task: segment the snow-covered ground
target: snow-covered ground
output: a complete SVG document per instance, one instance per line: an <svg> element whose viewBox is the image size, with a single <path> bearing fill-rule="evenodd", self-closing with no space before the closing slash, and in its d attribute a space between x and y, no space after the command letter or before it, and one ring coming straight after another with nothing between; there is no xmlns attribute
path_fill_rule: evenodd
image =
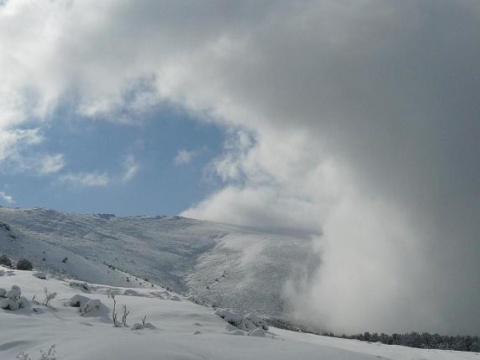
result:
<svg viewBox="0 0 480 360"><path fill-rule="evenodd" d="M22 296L28 300L27 306L16 311L0 309L0 359L85 360L108 359L112 360L205 359L213 360L240 359L322 359L339 360L350 359L441 360L480 359L480 354L435 350L425 350L376 344L297 333L271 328L267 331L258 329L248 332L235 328L215 314L215 310L192 303L180 295L158 288L129 288L81 283L77 281L56 279L48 275L46 279L39 279L30 271L11 270L0 267L0 287L9 290L15 285L20 287ZM71 298L81 299L100 300L102 305L91 312L81 312L80 308L71 306ZM118 318L121 323L123 303L130 313L127 317L127 326L114 327L112 319L113 303L112 292L115 296ZM57 293L48 306L42 305L45 295L45 287L49 293ZM140 323L146 315L145 323L152 324L143 329L133 330L135 323ZM39 304L31 302L33 296Z"/></svg>
<svg viewBox="0 0 480 360"><path fill-rule="evenodd" d="M0 268L0 360L146 359L319 359L372 359L431 360L480 359L480 354L406 348L324 337L272 328L266 331L258 314L282 316L287 304L282 295L284 285L297 272L313 271L319 262L311 250L310 240L302 236L271 234L252 229L176 217L133 217L121 218L110 215L76 215L41 209L16 209L0 208L0 254L6 254L14 260L25 258L31 260L36 270L45 271L46 280L34 276L35 272ZM197 304L189 300L235 310L217 310ZM122 326L123 304L129 312L126 322L128 326ZM115 297L118 326L114 326L112 317L114 302ZM48 306L42 304L49 293L52 298Z"/></svg>
<svg viewBox="0 0 480 360"><path fill-rule="evenodd" d="M0 252L17 259L24 257L32 261L36 268L82 280L116 286L141 287L151 286L150 282L167 286L179 293L192 295L207 303L244 310L254 310L261 313L278 316L284 312L288 304L282 295L285 283L297 272L313 271L318 261L311 251L311 241L303 236L272 234L247 228L177 217L117 217L105 214L89 215L71 214L42 209L20 209L0 208L0 221L8 225L10 230L0 227Z"/></svg>

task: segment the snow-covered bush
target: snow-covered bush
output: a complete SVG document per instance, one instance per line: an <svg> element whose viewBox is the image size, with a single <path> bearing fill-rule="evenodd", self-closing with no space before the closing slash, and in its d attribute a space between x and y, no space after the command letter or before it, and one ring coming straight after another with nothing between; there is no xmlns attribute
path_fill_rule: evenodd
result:
<svg viewBox="0 0 480 360"><path fill-rule="evenodd" d="M10 259L5 255L1 255L0 258L0 265L2 265L10 268L12 267L12 263Z"/></svg>
<svg viewBox="0 0 480 360"><path fill-rule="evenodd" d="M73 307L78 307L80 308L84 306L85 304L91 300L90 298L80 295L76 294L78 295L74 295L70 300L69 299L68 306Z"/></svg>
<svg viewBox="0 0 480 360"><path fill-rule="evenodd" d="M131 328L131 330L140 330L144 329L144 326L142 324L138 323L134 323Z"/></svg>
<svg viewBox="0 0 480 360"><path fill-rule="evenodd" d="M268 328L266 321L253 314L243 315L235 312L228 309L219 309L214 313L223 319L230 324L241 330L247 331L251 331L255 329L260 328L266 331Z"/></svg>
<svg viewBox="0 0 480 360"><path fill-rule="evenodd" d="M55 353L55 345L52 345L47 351L41 350L40 351L41 356L38 360L56 360ZM32 357L28 354L24 352L23 352L16 356L17 360L32 360Z"/></svg>
<svg viewBox="0 0 480 360"><path fill-rule="evenodd" d="M102 305L101 301L97 299L92 299L87 302L81 306L80 305L79 311L81 314L81 316L97 316L99 312Z"/></svg>
<svg viewBox="0 0 480 360"><path fill-rule="evenodd" d="M44 305L48 307L51 307L50 302L53 298L55 298L57 294L56 292L50 293L49 293L47 288L46 287L44 288L45 298L43 304Z"/></svg>
<svg viewBox="0 0 480 360"><path fill-rule="evenodd" d="M44 300L41 302L37 301L36 299L36 295L34 295L32 299L32 303L36 305L42 305L47 307L53 310L55 310L55 309L52 305L51 307L50 301L54 299L56 297L57 293L55 292L50 293L47 287L44 287ZM37 312L38 308L35 308L34 311Z"/></svg>
<svg viewBox="0 0 480 360"><path fill-rule="evenodd" d="M20 259L17 263L16 268L19 270L31 270L33 269L33 265L32 264L29 260L25 259Z"/></svg>
<svg viewBox="0 0 480 360"><path fill-rule="evenodd" d="M40 279L45 280L47 277L46 273L42 272L36 272L32 274L34 275L32 276L34 276Z"/></svg>
<svg viewBox="0 0 480 360"><path fill-rule="evenodd" d="M108 293L108 297L113 299L114 307L113 305L112 316L112 320L115 327L122 327L122 326L126 327L128 326L126 320L128 316L130 313L130 311L127 311L127 309L126 305L123 305L123 307L122 322L118 321L118 315L116 307L116 296L115 292L109 291Z"/></svg>
<svg viewBox="0 0 480 360"><path fill-rule="evenodd" d="M134 323L131 328L131 330L135 330L152 329L156 329L156 327L152 324L149 322L148 322L144 324L138 323Z"/></svg>
<svg viewBox="0 0 480 360"><path fill-rule="evenodd" d="M15 285L14 284L11 288L11 290L6 293L5 297L13 299L19 299L21 295L21 290L19 286Z"/></svg>
<svg viewBox="0 0 480 360"><path fill-rule="evenodd" d="M21 290L17 285L13 285L11 289L3 294L3 298L0 302L0 308L7 310L11 310L14 311L23 308L28 307L29 303L27 299L21 296ZM4 291L0 291L1 294ZM0 289L1 290L5 289Z"/></svg>
<svg viewBox="0 0 480 360"><path fill-rule="evenodd" d="M88 292L87 293L91 292L90 289L90 287L87 282L86 284L84 281L84 283L75 281L73 281L69 283L70 288L71 287L76 288L84 292Z"/></svg>
<svg viewBox="0 0 480 360"><path fill-rule="evenodd" d="M75 307L79 308L79 312L81 316L86 317L104 316L107 311L106 307L103 304L100 300L96 299L91 299L87 297L77 294L72 297L65 305L66 306Z"/></svg>
<svg viewBox="0 0 480 360"><path fill-rule="evenodd" d="M143 323L143 327L146 329L156 329L156 328L152 323L148 322L144 324Z"/></svg>
<svg viewBox="0 0 480 360"><path fill-rule="evenodd" d="M263 319L254 314L247 314L246 317L247 321L248 320L257 327L258 327L266 331L268 331L269 328L267 322Z"/></svg>
<svg viewBox="0 0 480 360"><path fill-rule="evenodd" d="M156 329L156 327L152 324L148 322L146 322L146 316L142 318L142 323L134 323L131 328L131 330L135 330L150 329Z"/></svg>

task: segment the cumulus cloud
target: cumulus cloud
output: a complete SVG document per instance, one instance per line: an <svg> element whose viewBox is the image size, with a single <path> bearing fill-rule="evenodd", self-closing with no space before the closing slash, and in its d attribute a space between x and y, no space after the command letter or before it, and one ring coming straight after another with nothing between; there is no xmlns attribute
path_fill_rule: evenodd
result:
<svg viewBox="0 0 480 360"><path fill-rule="evenodd" d="M69 101L74 111L87 117L134 123L158 104L171 103L184 108L200 121L215 122L232 134L223 153L210 167L226 186L184 213L197 217L267 227L284 227L314 234L313 244L323 265L303 283L288 285L298 306L296 316L339 330L479 332L480 270L478 237L480 205L478 189L480 174L477 157L480 152L479 132L480 88L475 74L480 73L479 4L477 0L438 0L385 2L380 0L337 1L333 0L209 2L183 4L176 1L46 1L10 0L0 8L0 47L7 50L0 55L0 135L12 145L37 141L29 126L36 119L48 120L49 113L62 101ZM67 182L77 183L108 184L111 179L107 174L66 174ZM0 158L10 156L10 148L0 141Z"/></svg>
<svg viewBox="0 0 480 360"><path fill-rule="evenodd" d="M11 196L7 194L3 191L0 191L0 199L4 201L6 203L10 205L15 203L15 201L12 196Z"/></svg>

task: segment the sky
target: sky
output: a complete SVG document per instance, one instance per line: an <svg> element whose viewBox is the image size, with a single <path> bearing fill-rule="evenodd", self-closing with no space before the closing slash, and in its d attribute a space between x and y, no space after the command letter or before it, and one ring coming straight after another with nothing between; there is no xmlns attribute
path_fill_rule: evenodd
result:
<svg viewBox="0 0 480 360"><path fill-rule="evenodd" d="M2 166L3 206L40 207L79 213L114 213L118 215L176 215L194 203L203 200L204 194L215 190L217 182L207 176L206 165L221 151L226 133L217 126L196 123L185 112L166 106L160 106L142 119L142 124L116 124L101 118L93 121L64 109L55 112L50 118L51 123L41 130L42 142L24 150L14 158L6 160Z"/></svg>
<svg viewBox="0 0 480 360"><path fill-rule="evenodd" d="M74 212L132 214L180 214L188 217L310 234L321 267L290 283L285 292L296 306L295 317L339 331L402 331L411 329L456 333L480 333L480 224L477 219L480 212L480 74L480 3L476 0L314 0L240 1L68 0L7 0L0 3L0 203L4 206L39 206Z"/></svg>

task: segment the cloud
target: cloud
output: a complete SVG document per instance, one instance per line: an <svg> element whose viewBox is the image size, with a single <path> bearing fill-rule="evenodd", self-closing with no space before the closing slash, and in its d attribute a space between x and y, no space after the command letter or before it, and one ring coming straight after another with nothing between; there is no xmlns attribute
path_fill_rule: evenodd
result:
<svg viewBox="0 0 480 360"><path fill-rule="evenodd" d="M104 187L109 185L112 181L108 174L104 173L95 172L89 173L79 172L81 173L71 173L63 175L58 180L63 183L67 183L75 186L98 187Z"/></svg>
<svg viewBox="0 0 480 360"><path fill-rule="evenodd" d="M39 128L33 129L2 129L0 126L0 165L2 172L11 174L24 173L32 175L46 175L58 172L65 166L64 154L50 154L31 150L32 148L46 141Z"/></svg>
<svg viewBox="0 0 480 360"><path fill-rule="evenodd" d="M31 129L27 130L19 129L4 129L0 126L0 163L1 163L10 158L20 156L26 147L36 145L42 142L43 138L40 134L38 129Z"/></svg>
<svg viewBox="0 0 480 360"><path fill-rule="evenodd" d="M178 166L181 166L189 164L194 158L197 154L197 152L195 151L190 151L183 149L179 150L174 159L174 164Z"/></svg>
<svg viewBox="0 0 480 360"><path fill-rule="evenodd" d="M15 202L15 201L12 196L9 195L2 191L0 191L0 199L7 203L8 204L14 204Z"/></svg>
<svg viewBox="0 0 480 360"><path fill-rule="evenodd" d="M133 179L136 175L140 169L140 166L137 161L134 155L132 154L128 154L124 159L123 163L124 171L122 178L122 182L127 182Z"/></svg>
<svg viewBox="0 0 480 360"><path fill-rule="evenodd" d="M40 160L39 173L43 175L46 174L50 174L55 173L61 170L65 166L65 162L64 155L62 154L57 154L53 155L47 155L45 156Z"/></svg>
<svg viewBox="0 0 480 360"><path fill-rule="evenodd" d="M11 150L10 154L0 163L3 172L11 174L24 174L32 176L44 176L57 173L64 168L66 163L64 154L52 154L39 152L32 154L32 151L25 147L25 143L23 143L21 147L17 147Z"/></svg>
<svg viewBox="0 0 480 360"><path fill-rule="evenodd" d="M473 29L478 29L478 7L472 12L473 3L430 2L426 5L385 3L374 1L336 3L326 1L309 3L293 12L278 10L269 18L268 26L255 27L255 39L243 45L242 53L249 54L247 59L231 59L224 69L238 69L232 73L217 74L228 86L215 93L218 117L255 129L257 141L242 151L217 163L217 170L236 184L234 190L229 186L185 213L212 219L248 223L251 212L245 210L245 200L257 214L254 221L272 226L272 212L278 226L306 227L304 217L311 216L318 221L308 229L324 235L315 237L315 246L321 250L322 266L297 300L299 317L341 332L371 329L379 331L405 331L413 329L449 332L478 332L479 311L474 310L474 303L480 300L480 292L468 285L478 281L479 267L477 260L479 225L472 219L480 210L476 183L480 178L480 170L474 157L480 149L472 134L480 132L474 115L479 109L475 100L480 94L470 75L480 70L474 59L480 52ZM275 201L247 201L244 195L259 188L259 183L268 184L276 195ZM333 183L322 181L324 160L343 170ZM300 206L304 216L293 217L289 212ZM296 199L293 206L285 206L288 197Z"/></svg>
<svg viewBox="0 0 480 360"><path fill-rule="evenodd" d="M126 183L134 179L140 169L140 166L136 158L133 154L127 154L122 161L122 170L112 175L105 171L101 172L97 171L93 172L81 172L64 174L59 176L58 183L69 184L76 186L91 187L102 187Z"/></svg>
<svg viewBox="0 0 480 360"><path fill-rule="evenodd" d="M479 5L477 0L408 2L311 0L263 2L253 1L231 2L210 1L185 5L175 1L99 2L41 1L11 0L0 8L0 48L10 50L0 53L0 137L13 146L0 145L0 158L13 157L11 149L34 144L36 126L42 126L59 103L68 102L73 111L87 117L125 123L142 121L142 115L162 103L182 107L200 121L214 122L232 134L221 156L211 164L211 171L223 182L224 187L184 213L201 218L311 232L322 265L296 293L297 316L336 330L404 331L417 329L453 333L480 333L479 291L480 269L478 241L480 204L478 189L480 170L477 158L480 151L479 132L480 88L474 74L480 74ZM93 173L91 183L109 184L111 178L107 174ZM65 175L74 180L88 177L85 173Z"/></svg>

